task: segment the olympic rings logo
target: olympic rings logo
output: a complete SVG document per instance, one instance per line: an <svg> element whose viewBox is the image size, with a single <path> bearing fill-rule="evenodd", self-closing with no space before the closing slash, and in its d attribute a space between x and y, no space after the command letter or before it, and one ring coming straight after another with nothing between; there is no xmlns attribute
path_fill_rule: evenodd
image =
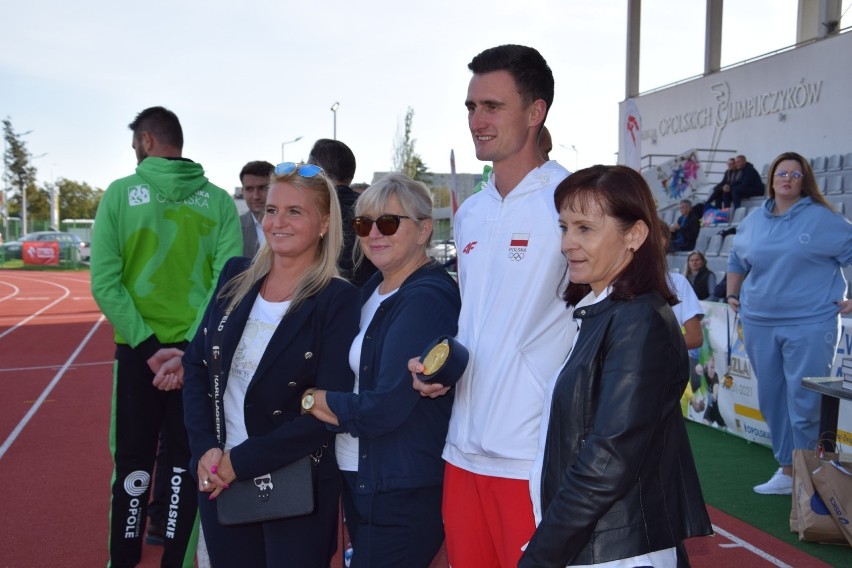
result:
<svg viewBox="0 0 852 568"><path fill-rule="evenodd" d="M525 258L525 253L521 252L510 252L507 257L511 260L518 262L524 258Z"/></svg>

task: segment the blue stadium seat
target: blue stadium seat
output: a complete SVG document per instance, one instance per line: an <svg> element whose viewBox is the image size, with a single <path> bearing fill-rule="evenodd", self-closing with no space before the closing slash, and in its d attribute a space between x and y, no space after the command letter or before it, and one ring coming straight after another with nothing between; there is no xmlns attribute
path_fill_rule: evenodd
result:
<svg viewBox="0 0 852 568"><path fill-rule="evenodd" d="M823 156L819 156L814 158L812 164L812 168L815 173L819 173L825 171L827 159Z"/></svg>
<svg viewBox="0 0 852 568"><path fill-rule="evenodd" d="M852 170L852 152L845 154L843 158L842 168L845 170Z"/></svg>

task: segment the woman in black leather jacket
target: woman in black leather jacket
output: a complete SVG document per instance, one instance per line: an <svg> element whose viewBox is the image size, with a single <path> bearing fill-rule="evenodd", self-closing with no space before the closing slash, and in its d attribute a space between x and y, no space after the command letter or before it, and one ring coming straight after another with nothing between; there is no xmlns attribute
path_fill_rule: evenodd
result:
<svg viewBox="0 0 852 568"><path fill-rule="evenodd" d="M537 527L518 567L561 567L574 564L587 565L622 560L619 566L689 566L682 539L712 533L679 404L689 374L687 349L670 305L678 302L667 285L665 253L651 192L640 174L623 166L596 166L574 173L558 186L555 196L570 281L563 295L580 328L569 358L548 392L549 414L542 420L539 455L530 477Z"/></svg>

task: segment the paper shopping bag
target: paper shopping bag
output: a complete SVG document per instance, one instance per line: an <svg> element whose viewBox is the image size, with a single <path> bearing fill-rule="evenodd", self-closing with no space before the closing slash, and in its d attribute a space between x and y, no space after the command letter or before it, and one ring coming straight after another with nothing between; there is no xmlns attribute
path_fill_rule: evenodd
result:
<svg viewBox="0 0 852 568"><path fill-rule="evenodd" d="M813 473L812 477L814 485L827 507L829 512L849 544L852 546L852 501L852 462L823 461L822 466Z"/></svg>
<svg viewBox="0 0 852 568"><path fill-rule="evenodd" d="M795 449L793 453L793 504L796 508L796 516L798 523L799 540L806 541L846 544L846 538L834 519L814 486L812 478L812 472L820 468L824 463L813 450ZM837 458L837 454L831 453L824 453L824 459L831 459Z"/></svg>

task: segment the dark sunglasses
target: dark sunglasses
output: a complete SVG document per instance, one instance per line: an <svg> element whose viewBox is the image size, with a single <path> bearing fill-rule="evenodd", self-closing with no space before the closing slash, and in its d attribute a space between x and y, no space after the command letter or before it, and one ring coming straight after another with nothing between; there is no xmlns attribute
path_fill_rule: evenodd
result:
<svg viewBox="0 0 852 568"><path fill-rule="evenodd" d="M296 173L302 177L308 178L313 177L320 173L322 170L319 166L312 164L299 164L291 162L284 162L278 164L274 169L274 173L277 175L286 175L296 170Z"/></svg>
<svg viewBox="0 0 852 568"><path fill-rule="evenodd" d="M368 237L374 222L379 232L383 235L388 236L395 234L400 226L401 219L411 219L410 217L402 215L384 214L375 219L375 220L365 216L359 216L354 218L352 222L352 226L356 234L360 237Z"/></svg>

